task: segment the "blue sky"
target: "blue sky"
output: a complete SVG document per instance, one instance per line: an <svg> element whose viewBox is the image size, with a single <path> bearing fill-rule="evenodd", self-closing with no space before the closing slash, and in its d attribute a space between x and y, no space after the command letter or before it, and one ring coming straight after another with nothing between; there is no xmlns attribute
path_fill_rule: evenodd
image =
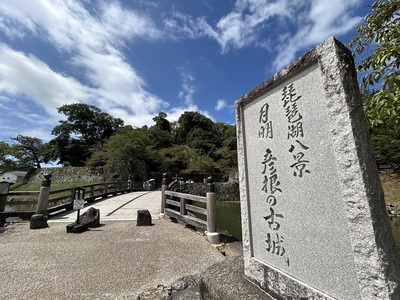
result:
<svg viewBox="0 0 400 300"><path fill-rule="evenodd" d="M78 102L93 105L133 126L154 125L152 118L162 111L168 114L167 120L174 121L185 111L199 111L215 121L235 124L234 103L236 99L327 38L333 35L346 44L355 34L354 28L370 10L373 1L359 0L189 0L2 0L0 4L0 141L10 142L10 138L20 134L39 138L46 142L53 138L51 131L63 117L56 111L59 106Z"/></svg>

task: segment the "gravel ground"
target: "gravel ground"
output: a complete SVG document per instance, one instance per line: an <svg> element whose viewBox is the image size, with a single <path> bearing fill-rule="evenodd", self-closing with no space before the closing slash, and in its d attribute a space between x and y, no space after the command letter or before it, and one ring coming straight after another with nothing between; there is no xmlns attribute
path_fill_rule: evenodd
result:
<svg viewBox="0 0 400 300"><path fill-rule="evenodd" d="M136 227L135 221L112 221L104 222L102 227L92 229L80 234L66 233L66 223L49 223L50 227L45 229L30 230L28 222L16 223L0 229L0 299L136 299L138 294L147 289L169 284L179 277L190 274L198 274L210 266L225 259L204 237L180 225L164 220L155 220L152 227Z"/></svg>

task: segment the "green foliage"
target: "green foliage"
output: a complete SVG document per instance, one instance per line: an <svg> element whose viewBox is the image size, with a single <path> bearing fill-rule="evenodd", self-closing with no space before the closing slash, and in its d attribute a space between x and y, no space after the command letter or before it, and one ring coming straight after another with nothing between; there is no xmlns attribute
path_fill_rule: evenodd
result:
<svg viewBox="0 0 400 300"><path fill-rule="evenodd" d="M400 1L390 0L385 1L376 1L372 4L371 11L365 18L364 23L356 27L358 33L350 42L350 46L354 47L354 52L361 56L361 61L358 63L357 70L363 74L362 85L362 89L371 89L375 91L365 102L365 111L369 122L372 127L384 124L400 125L400 74L399 70L400 62Z"/></svg>
<svg viewBox="0 0 400 300"><path fill-rule="evenodd" d="M205 116L198 112L191 111L187 111L182 114L178 120L178 126L176 132L177 138L177 142L181 144L186 143L191 143L191 142L195 143L202 137L197 137L193 131L200 133L201 131L201 135L207 136L207 133L213 132L213 121Z"/></svg>
<svg viewBox="0 0 400 300"><path fill-rule="evenodd" d="M371 131L371 140L377 161L380 164L390 164L394 171L400 171L400 128L396 126L391 127L378 126L380 127L374 127Z"/></svg>
<svg viewBox="0 0 400 300"><path fill-rule="evenodd" d="M11 139L16 143L11 146L12 154L16 160L15 168L30 168L32 167L41 168L41 163L46 163L50 162L53 156L53 150L50 144L44 143L40 139L33 137L20 135Z"/></svg>
<svg viewBox="0 0 400 300"><path fill-rule="evenodd" d="M60 106L59 111L67 116L67 119L59 122L60 124L54 128L52 133L58 136L48 144L44 144L37 138L19 136L18 157L15 153L17 147L11 148L5 143L0 143L0 164L12 163L14 158L18 165L35 166L39 167L41 162L47 162L58 158L64 166L103 166L115 180L126 180L130 178L137 181L148 180L151 172L165 172L175 174L220 174L225 178L237 170L236 149L236 127L222 123L217 123L197 112L186 112L179 118L178 122L168 122L166 113L161 112L153 118L154 125L150 127L134 128L130 126L122 126L123 121L103 113L95 107L82 104ZM14 151L10 159L10 150Z"/></svg>
<svg viewBox="0 0 400 300"><path fill-rule="evenodd" d="M213 147L215 145L219 142L213 128L209 128L208 130L198 127L195 127L191 129L187 135L185 143L189 146L195 149L197 149L199 154L208 154L209 152Z"/></svg>
<svg viewBox="0 0 400 300"><path fill-rule="evenodd" d="M124 124L123 119L115 118L108 114L93 106L80 103L65 105L58 108L58 112L67 116L67 120L61 120L57 126L53 129L52 134L57 137L50 142L58 151L57 155L63 165L77 166L83 166L92 153L93 149L101 148L110 136L120 127Z"/></svg>
<svg viewBox="0 0 400 300"><path fill-rule="evenodd" d="M156 124L149 129L149 134L153 144L153 146L157 149L167 148L172 146L174 142L175 138L174 134L171 131L171 126L170 122L166 119L167 115L166 113L160 111L159 115L154 117L153 120Z"/></svg>
<svg viewBox="0 0 400 300"><path fill-rule="evenodd" d="M358 34L349 42L355 53L357 63L357 71L362 75L361 90L361 94L364 105L365 112L371 133L371 141L378 163L383 164L390 164L395 170L399 170L400 162L400 132L398 128L400 124L400 75L399 71L400 61L400 1L388 0L383 1L381 0L373 3L371 7L371 12L365 17L364 22L356 27Z"/></svg>
<svg viewBox="0 0 400 300"><path fill-rule="evenodd" d="M216 123L198 112L184 112L177 122L170 123L166 118L168 114L162 113L152 119L156 124L148 129L151 142L149 151L151 158L147 160L150 170L164 173L189 174L224 172L226 178L233 170L237 170L236 149L236 131L235 126L222 123Z"/></svg>
<svg viewBox="0 0 400 300"><path fill-rule="evenodd" d="M159 156L159 164L158 171L160 172L175 173L179 173L183 170L187 169L190 163L190 160L197 155L194 149L191 148L186 145L176 145L171 147L162 149L158 152Z"/></svg>
<svg viewBox="0 0 400 300"><path fill-rule="evenodd" d="M16 162L13 158L13 154L14 152L11 146L4 142L0 141L0 171L1 173L5 172L10 171L16 168Z"/></svg>
<svg viewBox="0 0 400 300"><path fill-rule="evenodd" d="M217 172L216 171L216 165L212 158L208 156L203 154L204 155L194 155L190 160L190 162L188 166L185 170L181 170L181 173L185 174L203 173L208 174Z"/></svg>
<svg viewBox="0 0 400 300"><path fill-rule="evenodd" d="M54 148L56 153L55 155L59 160L59 164L63 164L65 166L84 166L86 161L91 155L90 147L82 140L78 139L72 138L66 135L61 135L50 141L50 145Z"/></svg>
<svg viewBox="0 0 400 300"><path fill-rule="evenodd" d="M171 132L171 126L170 122L166 119L167 115L166 113L162 112L161 111L158 115L153 118L153 120L156 124L153 126L158 128L157 129L164 131Z"/></svg>
<svg viewBox="0 0 400 300"><path fill-rule="evenodd" d="M111 173L114 179L128 180L130 175L134 180L141 180L146 177L148 166L147 162L150 157L148 146L151 143L147 133L147 129L135 129L129 125L118 129L115 134L110 137L103 147L95 151L90 159L89 158L88 164L93 166L104 165Z"/></svg>

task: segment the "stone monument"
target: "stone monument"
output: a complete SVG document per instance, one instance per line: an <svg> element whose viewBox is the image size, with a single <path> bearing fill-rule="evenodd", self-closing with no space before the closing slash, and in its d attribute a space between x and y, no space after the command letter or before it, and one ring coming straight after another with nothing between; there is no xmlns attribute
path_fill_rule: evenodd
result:
<svg viewBox="0 0 400 300"><path fill-rule="evenodd" d="M236 101L240 190L241 200L245 275L276 299L339 299L343 300L388 299L400 299L400 279L394 242L386 212L382 190L374 157L370 147L367 128L360 99L353 59L350 51L335 39L331 37Z"/></svg>

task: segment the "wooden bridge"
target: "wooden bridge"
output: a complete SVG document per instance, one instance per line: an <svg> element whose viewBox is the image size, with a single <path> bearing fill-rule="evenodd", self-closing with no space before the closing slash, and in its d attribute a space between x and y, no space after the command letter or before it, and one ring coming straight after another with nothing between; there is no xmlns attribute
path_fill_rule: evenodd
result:
<svg viewBox="0 0 400 300"><path fill-rule="evenodd" d="M197 196L168 190L177 183L167 184L167 177L164 175L161 192L136 191L143 188L139 184L134 185L131 181L113 182L85 185L78 188L84 191L86 204L85 209L95 205L97 209L100 209L102 218L113 220L127 220L136 218L137 210L148 209L154 218L164 215L181 223L188 224L198 229L205 231L210 242L216 244L220 241L216 226L216 198L212 176L207 179L207 192L205 196ZM0 202L0 223L11 217L17 217L28 220L38 211L40 206L44 207L42 212L48 215L50 220L67 221L72 223L75 214L73 210L74 194L77 188L69 188L50 191L50 175L46 175L40 192L9 192ZM11 205L23 204L28 205L37 205L36 211L11 211L5 212L4 208L6 204ZM28 197L33 200L13 201L7 199L18 196ZM112 196L114 197L106 201L100 201Z"/></svg>

